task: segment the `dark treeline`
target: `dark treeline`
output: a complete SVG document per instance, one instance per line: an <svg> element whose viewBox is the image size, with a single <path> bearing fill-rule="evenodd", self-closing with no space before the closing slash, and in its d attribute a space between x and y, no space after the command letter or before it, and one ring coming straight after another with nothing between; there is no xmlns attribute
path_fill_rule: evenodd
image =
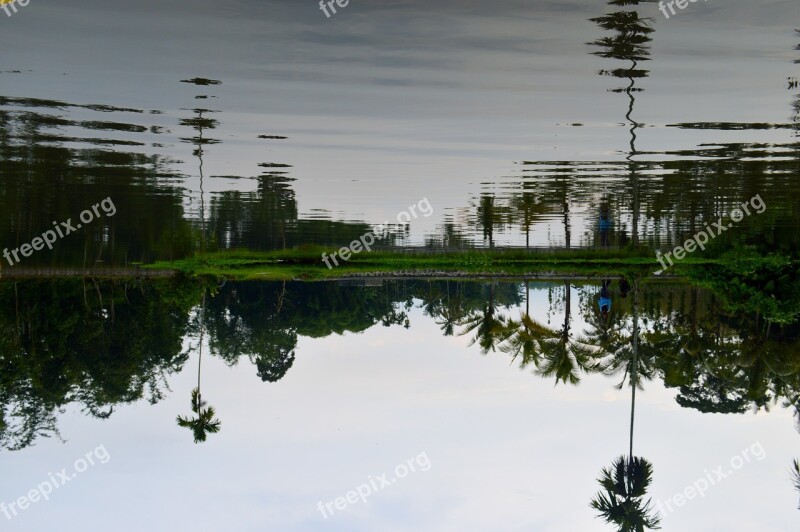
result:
<svg viewBox="0 0 800 532"><path fill-rule="evenodd" d="M109 121L106 114L141 113L134 110L107 108L90 108L105 121L74 121L62 117L61 113L75 106L56 101L0 98L0 145L0 213L0 240L4 248L17 248L53 228L53 222L71 221L76 227L80 213L109 197L117 210L113 217L104 214L57 242L52 252L46 248L24 259L24 266L93 266L101 264L125 264L150 261L162 257L181 257L192 250L194 237L182 207L182 191L169 159L155 155L144 155L134 151L142 142L117 139L124 134L136 136L149 129L142 126ZM64 128L81 129L88 136L78 139L60 133ZM97 138L98 132L107 134L109 138ZM11 267L4 258L2 268Z"/></svg>
<svg viewBox="0 0 800 532"><path fill-rule="evenodd" d="M194 132L193 136L179 139L195 147L188 153L198 161L192 176L180 172L181 162L152 152L163 151L160 137L166 133L161 126L145 125L152 112L103 106L84 106L49 100L0 97L0 213L0 249L13 250L54 228L52 223L70 220L75 228L81 212L109 197L117 212L111 216L101 215L55 243L53 251L45 248L22 260L23 267L109 267L183 258L195 252L234 248L258 250L285 249L311 243L337 245L349 242L370 230L366 223L333 221L322 218L300 218L287 163L262 163L256 176L205 176L204 161L214 156L213 147L221 141L208 136L219 124L219 114L207 109L193 109L191 117L181 120L177 126ZM211 194L203 191L210 181L221 177L255 183L252 191L227 191ZM96 113L94 121L70 119L70 112ZM200 191L187 189L188 179L199 178ZM386 246L394 242L400 232L379 240ZM13 267L6 258L1 260L0 269Z"/></svg>
<svg viewBox="0 0 800 532"><path fill-rule="evenodd" d="M183 369L201 334L205 334L210 355L233 365L243 361L253 365L255 378L274 383L290 374L299 337L322 338L333 334L358 333L375 326L412 327L413 309L436 321L443 335L464 335L483 353L512 357L518 365L556 383L577 384L585 374L604 373L625 381L630 372L634 324L637 330L638 354L637 369L641 383L657 378L677 390L679 404L706 412L739 413L780 403L800 405L800 362L793 355L800 339L798 273L778 266L778 272L743 274L727 272L741 288L737 295L718 288L713 273L693 284L646 284L638 289L638 308L634 308L628 281L611 280L605 293L596 284L542 283L530 288L546 288L549 302L548 319L540 322L530 313L525 283L413 280L385 282L378 286L355 286L338 283L227 282L178 279L143 281L73 279L6 282L0 284L0 445L12 449L28 446L39 436L57 435L57 413L70 404L79 405L89 416L108 417L115 405L144 399L155 403L167 393L168 376ZM613 300L610 311L602 312L597 303L603 293ZM584 331L574 324L579 316L589 325Z"/></svg>

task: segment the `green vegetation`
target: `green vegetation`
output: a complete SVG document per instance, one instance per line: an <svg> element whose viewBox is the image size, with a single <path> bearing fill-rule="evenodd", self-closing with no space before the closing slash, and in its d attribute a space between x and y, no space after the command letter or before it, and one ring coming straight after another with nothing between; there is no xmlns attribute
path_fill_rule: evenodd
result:
<svg viewBox="0 0 800 532"><path fill-rule="evenodd" d="M193 257L174 261L162 261L146 266L147 268L176 270L191 276L215 276L235 280L321 280L373 275L447 277L541 278L570 276L580 278L649 276L661 267L652 252L593 250L528 251L524 250L475 250L448 252L425 249L401 251L378 251L353 255L348 262L340 261L340 266L328 269L321 259L323 253L332 254L336 249L307 246L294 249L264 252L239 250L200 254ZM694 271L714 271L718 268L751 271L791 264L788 259L773 257L752 257L743 259L731 257L713 258L701 254L685 258L667 271L664 277L700 277Z"/></svg>

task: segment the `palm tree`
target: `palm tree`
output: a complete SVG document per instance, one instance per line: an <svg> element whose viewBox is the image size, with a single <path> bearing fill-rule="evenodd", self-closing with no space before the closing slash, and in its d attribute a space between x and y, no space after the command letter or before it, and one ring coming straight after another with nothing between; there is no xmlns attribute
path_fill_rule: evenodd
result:
<svg viewBox="0 0 800 532"><path fill-rule="evenodd" d="M561 329L552 329L534 321L526 311L519 321L510 320L507 325L504 344L501 348L504 352L512 354L514 359L522 353L522 368L533 361L536 365L536 374L545 377L555 377L556 382L576 384L580 381L580 371L590 371L596 347L574 337L571 333L571 285L566 281L565 312L564 324Z"/></svg>
<svg viewBox="0 0 800 532"><path fill-rule="evenodd" d="M563 325L556 338L544 343L541 361L538 365L537 373L544 377L556 376L556 384L560 381L564 383L577 384L580 380L580 371L588 372L592 366L595 347L588 344L581 339L576 339L571 332L571 284L567 281L564 286L565 290L565 316Z"/></svg>
<svg viewBox="0 0 800 532"><path fill-rule="evenodd" d="M495 351L496 346L506 340L510 334L505 316L497 315L497 305L495 301L495 292L496 282L490 282L489 287L489 299L482 310L472 312L457 323L465 328L458 335L463 336L475 332L475 337L470 341L470 346L478 343L484 355L491 351Z"/></svg>
<svg viewBox="0 0 800 532"><path fill-rule="evenodd" d="M637 457L627 460L623 455L615 460L610 468L604 468L598 481L604 490L598 493L591 503L592 508L598 511L605 520L618 526L620 532L641 532L647 529L660 529L660 518L658 514L653 515L652 502L648 499L645 503L644 498L652 481L653 469L651 464L643 458Z"/></svg>
<svg viewBox="0 0 800 532"><path fill-rule="evenodd" d="M533 362L537 367L546 342L556 340L560 337L558 333L538 323L526 312L522 314L519 321L510 320L507 326L510 333L508 339L501 347L502 351L512 355L512 363L518 356L522 355L521 367L525 367Z"/></svg>
<svg viewBox="0 0 800 532"><path fill-rule="evenodd" d="M459 322L465 318L466 314L464 298L460 288L461 284L456 284L456 294L451 299L451 293L450 280L445 281L446 292L443 296L432 299L425 309L426 314L433 317L436 323L440 328L445 336L452 336L455 331L455 327Z"/></svg>
<svg viewBox="0 0 800 532"><path fill-rule="evenodd" d="M199 387L192 390L191 407L196 416L192 418L188 417L178 416L177 421L178 426L188 428L193 432L194 438L194 442L198 443L206 441L207 433L218 433L221 427L221 423L218 419L214 419L215 415L215 411L213 407L206 407L207 403L201 399Z"/></svg>
<svg viewBox="0 0 800 532"><path fill-rule="evenodd" d="M206 408L207 403L202 400L200 390L202 353L206 299L206 295L204 290L200 315L200 334L198 364L198 383L196 388L192 390L191 401L191 408L196 416L194 418L179 416L176 419L178 426L191 429L194 435L194 442L198 443L206 441L207 433L218 433L221 426L221 422L215 418L215 412L214 408L209 406Z"/></svg>
<svg viewBox="0 0 800 532"><path fill-rule="evenodd" d="M633 330L630 372L631 406L628 458L621 456L614 461L611 469L603 469L598 480L604 491L599 492L591 502L591 507L598 511L601 517L618 527L619 532L643 532L645 528L658 530L661 518L658 513L654 513L650 499L645 502L644 498L652 481L653 467L645 458L633 456L633 444L636 391L639 386L639 374L638 370L639 358L638 295L638 280L634 280L632 289L633 305Z"/></svg>

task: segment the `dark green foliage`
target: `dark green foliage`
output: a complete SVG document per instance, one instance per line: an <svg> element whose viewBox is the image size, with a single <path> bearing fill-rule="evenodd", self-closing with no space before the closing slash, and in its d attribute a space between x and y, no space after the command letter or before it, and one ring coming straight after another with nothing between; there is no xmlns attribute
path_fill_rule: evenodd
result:
<svg viewBox="0 0 800 532"><path fill-rule="evenodd" d="M652 481L653 471L652 465L645 458L635 457L629 460L622 456L615 460L610 468L604 468L598 481L602 488L591 502L591 507L597 511L605 521L616 526L619 532L642 532L647 529L659 529L661 517L653 511L650 500L645 501L644 498Z"/></svg>

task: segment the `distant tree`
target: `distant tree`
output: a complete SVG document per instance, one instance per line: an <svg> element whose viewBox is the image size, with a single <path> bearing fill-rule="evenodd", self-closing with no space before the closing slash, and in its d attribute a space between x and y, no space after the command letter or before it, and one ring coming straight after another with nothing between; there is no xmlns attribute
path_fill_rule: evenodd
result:
<svg viewBox="0 0 800 532"><path fill-rule="evenodd" d="M195 388L192 392L191 403L191 408L196 417L191 417L177 416L177 422L178 426L190 429L193 434L195 443L205 442L207 438L207 433L218 433L221 427L221 422L215 418L215 411L213 407L207 406L206 402L202 401L199 389Z"/></svg>

